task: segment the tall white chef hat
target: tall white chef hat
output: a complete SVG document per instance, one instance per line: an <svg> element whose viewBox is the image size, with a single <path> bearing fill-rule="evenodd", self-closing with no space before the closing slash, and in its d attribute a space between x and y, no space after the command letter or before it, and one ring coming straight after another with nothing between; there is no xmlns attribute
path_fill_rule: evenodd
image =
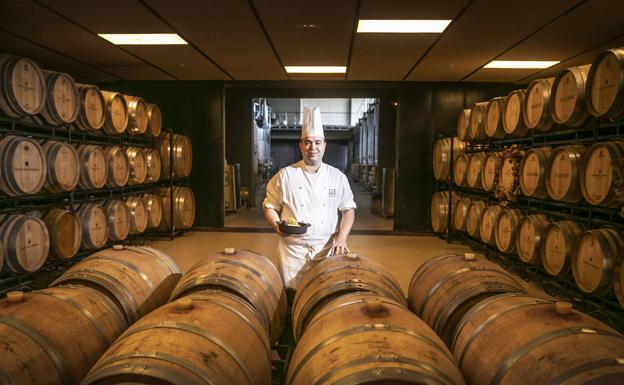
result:
<svg viewBox="0 0 624 385"><path fill-rule="evenodd" d="M324 135L320 109L317 107L311 109L307 107L304 107L304 111L302 123L302 131L301 138L305 138L311 136L321 137L324 138Z"/></svg>

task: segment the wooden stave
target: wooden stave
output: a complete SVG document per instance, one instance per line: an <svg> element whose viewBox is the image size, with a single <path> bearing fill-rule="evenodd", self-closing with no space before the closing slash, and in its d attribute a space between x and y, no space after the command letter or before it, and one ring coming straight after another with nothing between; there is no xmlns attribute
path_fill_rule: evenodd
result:
<svg viewBox="0 0 624 385"><path fill-rule="evenodd" d="M570 67L560 72L555 78L552 88L553 96L552 94L553 101L550 105L550 109L551 117L555 123L569 126L570 127L580 127L589 117L589 111L587 110L585 97L586 91L587 78L591 65L583 65L585 66ZM575 77L577 92L575 106L571 115L565 119L559 116L556 110L557 94L558 86L567 73L571 73Z"/></svg>
<svg viewBox="0 0 624 385"><path fill-rule="evenodd" d="M492 152L487 154L483 162L482 171L481 170L482 178L481 177L482 185L482 189L486 191L494 191L496 188L498 178L499 178L502 165L502 161L496 152ZM495 176L493 177L493 181L492 186L486 185L486 180L483 176L487 174L486 167L488 161L491 157L495 157L496 161L495 162L495 173L494 171Z"/></svg>
<svg viewBox="0 0 624 385"><path fill-rule="evenodd" d="M549 197L554 200L571 203L579 203L583 198L580 185L581 162L583 157L586 152L586 148L581 144L574 144L572 145L567 145L555 148L550 154L546 167L546 186ZM572 159L572 165L571 174L572 185L568 192L559 199L556 196L556 192L552 189L550 181L551 177L551 172L553 160L562 152L566 150L573 151L569 155Z"/></svg>
<svg viewBox="0 0 624 385"><path fill-rule="evenodd" d="M463 109L460 113L458 117L457 132L457 137L462 141L467 141L469 138L468 134L469 130L470 122L470 109Z"/></svg>
<svg viewBox="0 0 624 385"><path fill-rule="evenodd" d="M506 384L561 384L560 376L575 376L594 370L583 365L597 360L611 359L623 351L622 335L601 322L573 309L570 314L558 314L556 303L540 299L512 294L503 294L488 298L467 312L460 322L454 341L452 351L467 382L473 385ZM624 372L624 368L615 361L608 364L620 373ZM577 347L587 347L580 351ZM543 357L550 357L546 361Z"/></svg>
<svg viewBox="0 0 624 385"><path fill-rule="evenodd" d="M118 245L112 248L98 251L71 267L51 284L50 287L68 284L74 284L91 287L105 294L114 300L116 306L130 325L153 310L166 303L173 289L181 276L180 269L170 256L159 250L150 247L128 246Z"/></svg>
<svg viewBox="0 0 624 385"><path fill-rule="evenodd" d="M408 306L413 312L434 329L444 342L450 347L459 321L466 312L486 298L503 293L527 293L521 283L498 265L491 262L480 256L470 259L463 254L455 254L451 253L434 258L421 265L411 278L408 291Z"/></svg>
<svg viewBox="0 0 624 385"><path fill-rule="evenodd" d="M82 238L81 247L86 250L98 249L104 247L108 240L109 229L106 210L103 206L95 203L86 203L81 206L77 212L78 219L80 220L83 237ZM91 233L89 226L89 220L95 211L99 211L99 215L103 217L103 221L99 225L103 230L104 237L96 244L90 235Z"/></svg>
<svg viewBox="0 0 624 385"><path fill-rule="evenodd" d="M609 119L615 119L624 115L624 87L621 82L624 78L624 49L620 48L604 50L595 58L588 73L585 94L586 107L591 115L597 117L603 117ZM619 64L619 72L620 84L614 100L609 109L603 113L597 110L593 104L592 91L595 76L601 61L606 57L611 55L615 57Z"/></svg>
<svg viewBox="0 0 624 385"><path fill-rule="evenodd" d="M126 131L129 135L138 136L142 136L146 135L148 127L147 103L142 98L137 96L123 95L128 107L128 123Z"/></svg>
<svg viewBox="0 0 624 385"><path fill-rule="evenodd" d="M72 124L76 119L80 110L78 89L72 76L66 73L43 70L43 73L46 80L46 102L44 107L41 111L39 115L43 120L46 123L50 125L57 125ZM65 118L61 115L55 107L55 102L54 88L55 82L62 78L65 78L74 97L75 103L74 110L69 117Z"/></svg>
<svg viewBox="0 0 624 385"><path fill-rule="evenodd" d="M522 211L517 209L512 209L506 208L502 210L496 225L495 234L496 245L499 251L506 253L512 253L516 251L516 240L518 233L520 220L523 216ZM501 244L499 228L501 219L506 216L510 217L509 218L510 222L512 228L510 230L511 232L509 245L505 246Z"/></svg>
<svg viewBox="0 0 624 385"><path fill-rule="evenodd" d="M458 201L454 207L453 214L453 225L455 230L460 231L466 232L466 228L467 220L468 209L472 201L469 197L465 197L458 200Z"/></svg>
<svg viewBox="0 0 624 385"><path fill-rule="evenodd" d="M545 227L543 231L543 241L541 244L541 259L544 270L549 274L555 276L559 275L564 276L569 274L571 269L571 259L575 241L583 231L582 227L574 221L564 220L565 221L552 222ZM567 249L564 252L564 262L559 270L555 270L548 261L546 248L547 246L548 235L552 228L558 228L561 232L566 240Z"/></svg>
<svg viewBox="0 0 624 385"><path fill-rule="evenodd" d="M158 228L162 222L163 208L162 198L156 194L144 194L142 197L146 206L148 214L148 228Z"/></svg>
<svg viewBox="0 0 624 385"><path fill-rule="evenodd" d="M46 83L44 75L38 65L33 61L27 58L15 56L0 54L0 110L7 116L11 118L21 118L29 116L34 116L40 113L45 106L46 96ZM39 79L39 84L41 88L39 97L38 106L34 108L31 112L26 111L19 103L12 91L8 92L7 86L13 83L7 79L13 68L15 68L20 61L27 63L33 71L34 75Z"/></svg>
<svg viewBox="0 0 624 385"><path fill-rule="evenodd" d="M105 149L105 154L107 166L107 171L106 186L114 188L115 187L122 187L127 184L130 176L130 162L126 153L121 147L113 146ZM123 162L125 163L125 167L118 167L119 165L117 161L119 157L123 158ZM118 169L123 169L123 173L121 174L121 178L118 178L119 175L114 171Z"/></svg>
<svg viewBox="0 0 624 385"><path fill-rule="evenodd" d="M549 218L543 214L534 214L525 216L519 221L516 242L516 250L520 260L525 263L530 264L541 264L542 256L543 231L550 222ZM522 241L521 236L523 225L528 222L532 224L535 231L532 236L534 244L533 255L527 255L524 253L524 249L521 245Z"/></svg>
<svg viewBox="0 0 624 385"><path fill-rule="evenodd" d="M129 212L130 220L130 225L129 234L136 234L145 232L147 228L148 223L148 217L147 208L144 201L141 197L137 196L132 196L125 199L125 203L128 208Z"/></svg>
<svg viewBox="0 0 624 385"><path fill-rule="evenodd" d="M89 84L83 84L77 83L77 87L79 92L79 103L80 107L79 112L74 124L80 131L101 132L105 121L105 115L104 111L106 108L106 102L101 91L97 86ZM90 90L93 90L99 99L102 110L102 117L94 126L86 116L85 110L89 108L86 104L86 95Z"/></svg>
<svg viewBox="0 0 624 385"><path fill-rule="evenodd" d="M68 260L74 257L78 252L80 248L82 240L82 229L81 224L76 214L68 210L56 208L47 212L43 219L44 222L48 230L50 239L50 249L49 258L55 260ZM65 226L59 227L59 222L64 218L73 218L74 223L76 226L71 233ZM68 253L64 250L65 248L60 246L60 244L68 239L68 233L73 234L74 245Z"/></svg>
<svg viewBox="0 0 624 385"><path fill-rule="evenodd" d="M173 301L195 293L207 290L217 290L231 293L245 300L254 310L263 326L263 328L272 344L277 341L286 321L287 303L284 283L279 272L275 266L267 257L250 250L234 249L233 255L224 251L202 258L189 269L181 278L173 290L169 300Z"/></svg>
<svg viewBox="0 0 624 385"><path fill-rule="evenodd" d="M490 100L488 103L486 111L486 133L487 137L499 140L505 138L507 134L504 129L503 124L503 116L506 97L496 97ZM495 119L493 109L495 106L498 107L498 119Z"/></svg>
<svg viewBox="0 0 624 385"><path fill-rule="evenodd" d="M611 167L617 167L612 164L623 159L624 159L624 140L611 140L613 141L600 142L593 145L583 154L580 175L580 186L582 195L586 202L592 205L596 205L608 207L620 207L623 203L617 198L615 189L616 175L612 175L608 193L601 199L597 200L592 197L587 190L586 179L586 174L589 161L592 153L601 146L604 146L612 159L611 163Z"/></svg>
<svg viewBox="0 0 624 385"><path fill-rule="evenodd" d="M368 293L353 293L332 300L310 323L310 333L304 334L293 354L287 375L286 384L292 385L309 384L405 384L428 383L435 384L460 385L464 384L463 380L443 342L425 323L405 308L403 304L385 297ZM365 342L369 340L385 342L380 344ZM336 355L329 351L342 353Z"/></svg>
<svg viewBox="0 0 624 385"><path fill-rule="evenodd" d="M129 163L129 176L127 184L130 185L142 184L145 183L147 176L147 168L146 151L139 147L125 147L125 153Z"/></svg>
<svg viewBox="0 0 624 385"><path fill-rule="evenodd" d="M554 78L546 78L544 79L536 79L531 82L527 88L522 111L523 118L525 126L530 129L534 129L538 131L549 131L554 125L550 112L550 106L552 103L552 87ZM541 85L542 89L541 95L542 107L542 112L538 120L535 124L532 124L528 111L534 107L529 105L530 96L533 88Z"/></svg>
<svg viewBox="0 0 624 385"><path fill-rule="evenodd" d="M81 171L79 181L79 187L85 190L103 188L106 184L106 176L108 173L106 158L104 151L101 147L92 145L79 145L77 148L78 155L80 162L80 169ZM97 152L101 156L102 162L102 167L104 170L104 176L100 182L101 183L96 183L97 181L92 178L89 172L89 161L93 152Z"/></svg>
<svg viewBox="0 0 624 385"><path fill-rule="evenodd" d="M162 164L160 154L157 150L152 148L145 149L146 159L146 170L147 168L146 181L149 182L159 182L161 175Z"/></svg>
<svg viewBox="0 0 624 385"><path fill-rule="evenodd" d="M130 383L135 384L223 384L258 385L271 383L271 352L267 337L253 310L241 299L234 295L223 292L208 291L194 294L180 301L167 304L155 310L130 327L101 358L93 367L81 384L85 385Z"/></svg>
<svg viewBox="0 0 624 385"><path fill-rule="evenodd" d="M478 152L472 154L468 163L467 170L467 175L466 180L469 187L478 189L482 188L482 173L483 165L485 160L486 154L485 152ZM476 177L474 172L476 169Z"/></svg>
<svg viewBox="0 0 624 385"><path fill-rule="evenodd" d="M468 137L473 140L483 140L487 138L486 132L485 132L487 121L487 110L488 102L477 102L471 107L470 112L470 123L468 133Z"/></svg>
<svg viewBox="0 0 624 385"><path fill-rule="evenodd" d="M471 236L475 238L479 238L481 219L485 210L487 205L484 201L478 200L473 200L469 206L468 209L466 228L467 233ZM471 220L472 215L470 214L474 211L476 211L475 215L476 215L477 220L473 226Z"/></svg>
<svg viewBox="0 0 624 385"><path fill-rule="evenodd" d="M6 323L0 324L0 337L7 345L0 364L0 370L6 377L6 382L24 385L49 384L77 384L87 373L90 368L104 352L129 325L117 310L112 300L92 288L71 285L64 286L24 293L23 299L17 302L11 302L6 299L0 301L0 308Z"/></svg>
<svg viewBox="0 0 624 385"><path fill-rule="evenodd" d="M117 241L122 241L126 239L130 233L131 219L128 207L124 201L112 199L104 205L107 214L109 234L109 239L114 242ZM118 229L115 225L120 225L122 226Z"/></svg>
<svg viewBox="0 0 624 385"><path fill-rule="evenodd" d="M148 120L147 135L155 138L160 136L162 132L162 113L158 105L151 103L147 103L147 110Z"/></svg>
<svg viewBox="0 0 624 385"><path fill-rule="evenodd" d="M302 336L306 334L306 329L313 317L321 311L328 300L353 292L370 292L390 298L406 306L405 296L398 282L387 270L384 266L365 257L352 253L337 255L319 261L309 267L298 283L292 307L292 329L295 342Z"/></svg>
<svg viewBox="0 0 624 385"><path fill-rule="evenodd" d="M520 167L519 180L522 193L526 196L543 199L548 197L548 192L546 186L546 166L549 154L550 154L552 149L549 147L535 147L525 152L520 163ZM527 187L525 178L524 177L524 168L529 158L532 154L536 154L540 163L539 166L539 175L536 190L532 191Z"/></svg>
<svg viewBox="0 0 624 385"><path fill-rule="evenodd" d="M0 189L6 195L12 197L27 195L32 195L38 193L43 187L46 180L47 172L45 154L39 144L33 140L25 137L11 135L7 135L0 140ZM19 186L12 172L8 172L13 165L11 157L14 154L15 148L25 142L34 149L41 161L40 175L38 177L38 182L30 189L26 191ZM40 169L34 169L35 172Z"/></svg>
<svg viewBox="0 0 624 385"><path fill-rule="evenodd" d="M2 220L0 226L0 237L2 238L3 256L4 263L1 269L5 272L12 273L29 273L39 270L43 265L47 259L49 253L50 245L49 234L45 224L41 219L30 215L20 214L11 214L5 216ZM34 250L32 248L40 245L39 240L42 246L39 255L18 255L19 252L24 253L28 253L26 249ZM33 225L39 227L41 239L34 238L33 244L31 246L31 235L36 235L36 231L30 231ZM19 245L20 242L26 241L27 245ZM21 233L24 228L25 225L27 229L26 233ZM20 257L26 257L25 261Z"/></svg>
<svg viewBox="0 0 624 385"><path fill-rule="evenodd" d="M522 137L526 136L529 132L529 128L525 125L523 117L523 112L519 111L518 121L515 127L508 127L506 116L510 100L513 96L518 95L519 101L519 105L522 110L525 98L526 90L516 90L509 93L506 98L502 115L504 131L510 136L515 137Z"/></svg>
<svg viewBox="0 0 624 385"><path fill-rule="evenodd" d="M56 141L47 141L42 144L42 149L46 155L46 161L47 167L46 180L44 185L44 189L51 193L71 191L75 189L79 182L80 178L80 162L75 147L64 142ZM71 183L65 186L62 185L57 175L57 171L55 159L61 149L63 149L70 152L72 158L69 162L73 163L76 171L76 174Z"/></svg>
<svg viewBox="0 0 624 385"><path fill-rule="evenodd" d="M129 117L128 110L128 106L126 100L121 93L114 92L101 90L101 91L105 101L105 120L102 128L104 132L110 135L119 135L123 134L126 130L128 125ZM112 118L113 110L112 112L111 107L114 100L121 102L124 110L123 115L124 115L123 119L124 123L122 123L120 127L115 127Z"/></svg>
<svg viewBox="0 0 624 385"><path fill-rule="evenodd" d="M453 179L454 183L458 186L467 186L467 176L468 166L471 154L462 154L455 159L453 167ZM462 173L460 166L464 168Z"/></svg>
<svg viewBox="0 0 624 385"><path fill-rule="evenodd" d="M191 228L194 222L195 216L195 201L192 189L186 187L174 186L173 190L174 200L174 208L173 225L176 230ZM171 193L169 188L158 188L157 191L158 195L162 198L163 204L163 219L158 229L163 230L171 230L170 205L170 199ZM191 218L185 218L182 214L186 211L190 211L192 207L192 214ZM186 210L187 204L190 209ZM186 197L190 198L188 203Z"/></svg>
<svg viewBox="0 0 624 385"><path fill-rule="evenodd" d="M571 260L572 274L577 287L583 292L597 294L608 294L612 292L613 288L613 278L616 261L621 258L624 248L624 238L617 230L609 228L601 228L603 229L587 230L580 235L575 243ZM603 255L602 266L602 273L598 282L593 285L595 287L590 287L582 282L578 268L578 260L582 257L579 255L582 242L585 237L594 237L601 249Z"/></svg>
<svg viewBox="0 0 624 385"><path fill-rule="evenodd" d="M491 245L496 247L495 235L496 225L500 216L502 212L502 207L497 205L493 205L487 207L483 214L481 221L479 233L481 239L483 243ZM492 220L493 225L490 230L490 238L487 238L487 230L485 227L485 223L483 219L487 216L486 215L495 217Z"/></svg>

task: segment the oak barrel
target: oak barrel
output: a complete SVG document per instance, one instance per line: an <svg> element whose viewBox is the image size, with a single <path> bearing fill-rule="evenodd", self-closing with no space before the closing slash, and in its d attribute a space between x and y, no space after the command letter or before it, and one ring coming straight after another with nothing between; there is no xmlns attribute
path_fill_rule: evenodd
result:
<svg viewBox="0 0 624 385"><path fill-rule="evenodd" d="M459 156L454 160L453 171L453 179L455 184L459 186L467 186L468 165L470 160L471 155L467 154L463 154Z"/></svg>
<svg viewBox="0 0 624 385"><path fill-rule="evenodd" d="M620 305L624 310L624 261L623 257L616 260L614 268L613 285L613 290Z"/></svg>
<svg viewBox="0 0 624 385"><path fill-rule="evenodd" d="M486 208L481 219L480 230L479 232L481 240L486 244L494 246L496 245L496 238L495 233L498 220L503 210L501 206L495 205Z"/></svg>
<svg viewBox="0 0 624 385"><path fill-rule="evenodd" d="M586 101L589 112L594 116L615 119L621 117L624 113L624 48L617 48L604 51L595 58L588 73L586 91Z"/></svg>
<svg viewBox="0 0 624 385"><path fill-rule="evenodd" d="M85 203L77 210L77 216L81 224L82 234L82 239L81 246L85 249L90 250L104 247L108 240L109 227L108 224L108 217L105 208L99 204L91 203Z"/></svg>
<svg viewBox="0 0 624 385"><path fill-rule="evenodd" d="M486 113L486 125L485 129L487 137L495 139L503 139L507 135L504 129L503 124L503 116L506 97L497 97L492 99L488 103Z"/></svg>
<svg viewBox="0 0 624 385"><path fill-rule="evenodd" d="M484 162L487 154L484 152L478 152L471 155L468 163L467 174L467 178L466 176L468 187L482 189L482 171Z"/></svg>
<svg viewBox="0 0 624 385"><path fill-rule="evenodd" d="M125 202L129 212L130 220L130 234L143 233L147 229L148 221L148 215L147 208L143 199L139 196L134 196L126 198Z"/></svg>
<svg viewBox="0 0 624 385"><path fill-rule="evenodd" d="M350 294L336 298L326 304L322 310L311 319L308 330L300 339L293 353L285 383L289 385L370 384L437 384L460 385L465 383L450 353L438 336L420 319L406 308L403 303L390 298L372 293L363 292Z"/></svg>
<svg viewBox="0 0 624 385"><path fill-rule="evenodd" d="M207 385L212 384L271 385L271 352L267 336L253 309L243 300L235 295L224 292L204 292L194 294L183 299L163 306L155 310L130 327L110 348L93 367L81 384L86 385L121 384L149 385L164 384Z"/></svg>
<svg viewBox="0 0 624 385"><path fill-rule="evenodd" d="M173 189L173 214L171 211L171 188L158 188L157 191L158 195L162 198L162 208L163 206L162 220L159 229L164 230L171 230L171 220L173 216L173 227L176 229L187 229L192 227L195 219L195 199L192 189L185 187L175 186Z"/></svg>
<svg viewBox="0 0 624 385"><path fill-rule="evenodd" d="M118 135L125 132L128 124L129 119L128 106L126 101L122 94L116 92L106 91L101 91L105 101L105 119L102 127L105 133L112 135Z"/></svg>
<svg viewBox="0 0 624 385"><path fill-rule="evenodd" d="M29 59L21 57L0 54L0 110L7 116L11 118L21 118L27 116L34 116L41 112L45 105L46 99L46 83L45 78L41 70L36 63Z"/></svg>
<svg viewBox="0 0 624 385"><path fill-rule="evenodd" d="M445 191L433 193L431 205L431 221L434 232L445 232L448 226L449 220L449 194L452 194L451 207L455 207L458 198L457 194Z"/></svg>
<svg viewBox="0 0 624 385"><path fill-rule="evenodd" d="M162 199L159 195L155 194L143 194L142 198L146 207L147 213L147 218L148 228L157 228L160 224L162 220L163 210L163 204Z"/></svg>
<svg viewBox="0 0 624 385"><path fill-rule="evenodd" d="M206 290L217 290L231 293L243 299L252 306L261 321L263 328L273 343L277 340L285 323L287 306L283 281L278 270L269 259L253 251L232 249L227 248L222 252L202 258L188 271L184 274L172 292L170 300L178 299L197 292L202 292Z"/></svg>
<svg viewBox="0 0 624 385"><path fill-rule="evenodd" d="M46 180L47 170L45 154L40 145L32 139L13 135L6 135L0 142L0 189L7 195L11 197L36 194L43 188Z"/></svg>
<svg viewBox="0 0 624 385"><path fill-rule="evenodd" d="M498 218L498 222L496 223L495 234L496 247L502 252L511 253L516 250L516 239L518 232L519 222L523 215L520 210L516 209L505 208L501 212Z"/></svg>
<svg viewBox="0 0 624 385"><path fill-rule="evenodd" d="M482 188L486 191L490 192L494 191L499 182L500 174L502 166L502 161L498 153L493 152L491 153L487 153L483 163L481 175Z"/></svg>
<svg viewBox="0 0 624 385"><path fill-rule="evenodd" d="M586 293L607 294L611 292L615 266L622 257L624 250L624 239L619 231L611 228L601 228L603 229L588 230L584 232L577 238L572 255L572 270L575 282L579 289Z"/></svg>
<svg viewBox="0 0 624 385"><path fill-rule="evenodd" d="M512 157L508 157L502 160L501 169L499 177L499 182L500 190L505 193L510 195L514 195L515 191L520 189L520 167L521 159L519 160L514 156ZM519 153L524 157L525 152L521 151Z"/></svg>
<svg viewBox="0 0 624 385"><path fill-rule="evenodd" d="M554 122L572 127L577 127L582 125L587 119L589 115L586 105L585 97L587 78L591 65L585 65L583 66L573 67L567 68L559 73L553 82L550 109L551 116Z"/></svg>
<svg viewBox="0 0 624 385"><path fill-rule="evenodd" d="M149 118L147 112L147 104L141 97L135 96L123 95L128 107L128 124L126 130L127 133L131 135L145 135L148 128Z"/></svg>
<svg viewBox="0 0 624 385"><path fill-rule="evenodd" d="M475 140L482 140L486 139L487 110L488 102L476 102L470 110L470 119L469 130L468 135L470 139Z"/></svg>
<svg viewBox="0 0 624 385"><path fill-rule="evenodd" d="M98 189L104 187L107 181L108 169L106 158L104 151L101 147L92 145L81 145L77 147L78 156L80 163L80 171L79 186L83 189Z"/></svg>
<svg viewBox="0 0 624 385"><path fill-rule="evenodd" d="M525 293L524 288L515 278L497 265L480 256L476 256L470 252L463 255L457 254L449 254L436 257L421 265L411 278L408 293L409 308L432 328L449 347L450 347L457 324L465 313L480 302L487 298L500 293Z"/></svg>
<svg viewBox="0 0 624 385"><path fill-rule="evenodd" d="M588 384L615 385L620 383L624 375L624 337L598 320L572 309L569 303L557 303L515 294L502 294L486 299L466 313L460 322L455 336L452 351L467 382L472 385L561 384Z"/></svg>
<svg viewBox="0 0 624 385"><path fill-rule="evenodd" d="M127 155L122 148L116 146L105 148L104 152L107 166L107 172L106 185L109 187L122 187L127 184L130 176L130 162Z"/></svg>
<svg viewBox="0 0 624 385"><path fill-rule="evenodd" d="M0 300L0 339L3 343L3 351L0 366L3 384L37 385L44 384L79 384L91 367L126 328L128 324L111 299L106 295L88 287L66 285L27 293L15 292L9 294L10 298Z"/></svg>
<svg viewBox="0 0 624 385"><path fill-rule="evenodd" d="M80 177L80 163L76 149L68 143L56 141L47 141L42 146L43 151L45 152L47 169L46 180L44 186L47 191L52 192L65 192L73 190L78 184Z"/></svg>
<svg viewBox="0 0 624 385"><path fill-rule="evenodd" d="M144 152L146 160L146 182L156 182L160 180L161 174L161 160L159 152L155 149L149 148L145 148Z"/></svg>
<svg viewBox="0 0 624 385"><path fill-rule="evenodd" d="M292 329L295 340L306 334L305 330L312 318L332 299L353 292L371 292L394 300L405 305L405 298L400 285L384 266L365 257L352 253L337 255L307 265L302 272L302 276L297 285L297 289L292 308Z"/></svg>
<svg viewBox="0 0 624 385"><path fill-rule="evenodd" d="M74 125L83 131L87 131L100 132L105 120L106 103L103 94L97 86L88 84L77 84L79 95L78 101L79 107L79 112Z"/></svg>
<svg viewBox="0 0 624 385"><path fill-rule="evenodd" d="M543 232L545 228L550 222L547 216L543 214L534 214L522 217L519 223L516 240L516 251L521 261L531 264L541 264L541 254L543 239Z"/></svg>
<svg viewBox="0 0 624 385"><path fill-rule="evenodd" d="M503 127L505 132L509 135L515 137L521 137L528 134L529 130L524 121L523 116L523 110L526 92L525 90L516 90L509 93L505 101L503 112Z"/></svg>
<svg viewBox="0 0 624 385"><path fill-rule="evenodd" d="M451 140L453 146L452 151L454 155L453 160L465 152L465 142L460 141L458 138L443 138L445 139L440 139L435 142L433 152L433 166L434 178L440 181L444 181L448 180L450 171L451 155Z"/></svg>
<svg viewBox="0 0 624 385"><path fill-rule="evenodd" d="M55 208L47 212L43 220L49 233L50 245L49 259L66 260L72 258L78 253L82 239L82 230L81 223L77 216L73 212L63 209Z"/></svg>
<svg viewBox="0 0 624 385"><path fill-rule="evenodd" d="M580 177L582 166L581 162L585 152L585 147L579 143L572 145L568 145L555 148L551 153L546 168L546 184L548 195L554 200L575 203L582 200Z"/></svg>
<svg viewBox="0 0 624 385"><path fill-rule="evenodd" d="M180 269L170 257L161 251L148 247L135 247L116 245L115 247L97 252L71 267L62 275L52 283L51 287L68 284L75 284L94 288L113 299L119 310L124 316L129 325L167 302L168 298L181 275Z"/></svg>
<svg viewBox="0 0 624 385"><path fill-rule="evenodd" d="M457 131L457 135L460 141L469 141L470 121L470 117L471 109L463 109L459 114L458 118Z"/></svg>
<svg viewBox="0 0 624 385"><path fill-rule="evenodd" d="M188 136L173 134L173 140L170 146L171 139L170 141L171 134L167 134L162 137L159 144L162 167L162 179L170 179L170 165L171 161L170 157L170 153L173 152L173 177L186 177L190 175L192 167L192 162L193 158L191 141ZM368 174L367 170L365 170L365 176L369 175ZM363 178L363 182L367 181Z"/></svg>
<svg viewBox="0 0 624 385"><path fill-rule="evenodd" d="M105 206L107 216L109 233L108 238L112 241L122 241L126 239L130 232L131 220L129 208L124 201L112 199Z"/></svg>
<svg viewBox="0 0 624 385"><path fill-rule="evenodd" d="M580 185L582 194L585 200L590 204L610 207L618 207L622 205L622 197L618 198L616 192L619 178L623 178L617 165L624 164L624 141L620 140L600 142L593 145L583 156L580 177Z"/></svg>
<svg viewBox="0 0 624 385"><path fill-rule="evenodd" d="M534 129L540 131L549 131L554 125L550 112L550 106L552 102L551 91L554 78L547 78L545 79L537 79L532 81L527 88L523 108L523 117L525 125L530 129Z"/></svg>
<svg viewBox="0 0 624 385"><path fill-rule="evenodd" d="M0 221L0 236L2 240L4 262L3 271L13 273L24 273L36 271L42 266L47 259L50 247L49 233L44 222L40 219L29 215L21 214L10 214L3 217Z"/></svg>
<svg viewBox="0 0 624 385"><path fill-rule="evenodd" d="M480 228L482 216L485 211L487 206L485 202L480 200L474 200L469 204L466 222L466 230L470 236L476 238L480 238Z"/></svg>
<svg viewBox="0 0 624 385"><path fill-rule="evenodd" d="M43 73L46 79L46 103L39 115L45 123L52 125L72 124L75 121L80 110L78 89L74 80L69 74L58 72L44 70Z"/></svg>
<svg viewBox="0 0 624 385"><path fill-rule="evenodd" d="M469 197L464 197L459 199L454 207L453 216L454 229L458 231L466 231L467 220L468 214L468 209L472 201Z"/></svg>
<svg viewBox="0 0 624 385"><path fill-rule="evenodd" d="M570 270L570 263L575 242L584 230L576 222L568 220L553 222L547 225L543 231L541 246L541 253L542 265L545 271L553 276L560 275L567 275Z"/></svg>
<svg viewBox="0 0 624 385"><path fill-rule="evenodd" d="M520 164L519 180L522 193L527 196L537 198L547 198L548 194L546 186L546 167L551 150L551 147L540 147L536 148L532 148L525 152Z"/></svg>
<svg viewBox="0 0 624 385"><path fill-rule="evenodd" d="M130 185L141 184L145 182L147 177L147 167L146 150L139 147L126 147L125 151L129 164L129 173L128 184Z"/></svg>
<svg viewBox="0 0 624 385"><path fill-rule="evenodd" d="M160 137L162 130L162 114L160 109L158 105L150 103L147 103L147 114L148 118L147 135L154 137Z"/></svg>

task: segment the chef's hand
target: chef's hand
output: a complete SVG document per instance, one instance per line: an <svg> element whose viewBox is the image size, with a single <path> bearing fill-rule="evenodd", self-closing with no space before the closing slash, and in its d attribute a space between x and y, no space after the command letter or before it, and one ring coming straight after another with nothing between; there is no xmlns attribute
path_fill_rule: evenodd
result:
<svg viewBox="0 0 624 385"><path fill-rule="evenodd" d="M347 245L346 240L336 239L334 243L334 244L330 250L329 255L332 256L332 255L348 253L350 251Z"/></svg>

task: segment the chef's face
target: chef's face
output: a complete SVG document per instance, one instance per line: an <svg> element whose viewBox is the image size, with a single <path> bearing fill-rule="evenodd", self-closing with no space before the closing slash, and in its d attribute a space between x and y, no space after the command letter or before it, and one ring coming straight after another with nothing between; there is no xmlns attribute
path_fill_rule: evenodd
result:
<svg viewBox="0 0 624 385"><path fill-rule="evenodd" d="M302 155L305 162L307 164L315 165L321 162L325 151L326 145L324 138L315 136L307 136L309 137L302 138L300 144L299 144Z"/></svg>

